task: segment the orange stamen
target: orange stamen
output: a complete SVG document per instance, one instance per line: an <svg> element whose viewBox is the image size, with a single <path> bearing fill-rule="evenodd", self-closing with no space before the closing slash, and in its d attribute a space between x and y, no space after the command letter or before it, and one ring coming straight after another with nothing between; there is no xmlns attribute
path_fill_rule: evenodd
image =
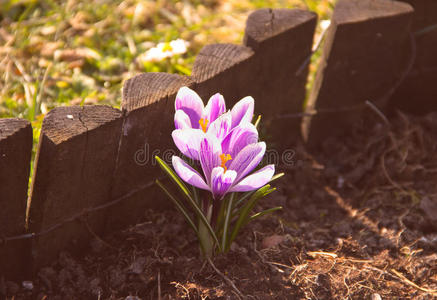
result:
<svg viewBox="0 0 437 300"><path fill-rule="evenodd" d="M221 154L220 156L221 162L222 160L221 166L224 170L225 173L227 169L227 168L225 164L226 164L227 161L232 160L232 158L230 154Z"/></svg>
<svg viewBox="0 0 437 300"><path fill-rule="evenodd" d="M208 119L205 118L204 120L203 118L199 120L199 124L200 124L202 130L206 133L208 124L209 123Z"/></svg>

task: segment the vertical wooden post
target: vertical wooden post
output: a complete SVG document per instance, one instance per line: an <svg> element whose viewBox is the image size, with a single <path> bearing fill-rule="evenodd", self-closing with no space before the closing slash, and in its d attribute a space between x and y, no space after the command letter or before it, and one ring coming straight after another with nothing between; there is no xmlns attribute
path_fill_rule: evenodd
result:
<svg viewBox="0 0 437 300"><path fill-rule="evenodd" d="M40 236L36 237L33 244L33 253L34 267L38 268L52 261L62 249L68 247L69 251L75 251L83 247L88 241L92 233L101 233L104 225L106 211L84 214L86 210L106 202L110 200L110 192L121 130L122 120L121 112L108 106L74 106L55 108L46 115L42 127L35 166L29 216L29 228L31 232L44 233ZM72 222L63 223L68 219L81 215Z"/></svg>
<svg viewBox="0 0 437 300"><path fill-rule="evenodd" d="M392 97L390 103L390 108L400 108L411 113L426 113L437 110L437 85L435 84L437 75L437 1L433 0L399 0L408 3L413 6L414 10L412 26L412 32L416 46L414 65L405 79Z"/></svg>
<svg viewBox="0 0 437 300"><path fill-rule="evenodd" d="M303 109L306 92L306 86L309 64L305 64L311 55L313 39L317 18L316 13L297 9L290 10L286 9L261 9L251 14L247 20L244 40L244 44L255 51L252 83L250 87L258 105L257 111L263 115L270 126L274 141L279 142L276 147L284 146L290 141L295 141L300 135L300 118L288 117L292 114L301 113Z"/></svg>
<svg viewBox="0 0 437 300"><path fill-rule="evenodd" d="M344 109L364 104L366 100L375 102L396 84L407 66L410 55L410 47L409 28L413 10L409 4L388 0L340 0L335 8L331 24L326 37L321 61L307 106L308 111ZM325 114L318 114L311 118L306 118L303 129L310 145L316 145L327 136L341 134L344 130L360 120L362 109Z"/></svg>
<svg viewBox="0 0 437 300"><path fill-rule="evenodd" d="M171 156L176 153L171 137L171 133L174 128L174 97L181 86L192 86L192 82L189 78L173 74L159 73L146 73L134 77L125 82L123 89L123 99L122 106L125 116L112 192L112 200L128 195L122 202L116 205L109 210L107 229L121 228L139 221L144 215L146 208L167 206L169 202L153 182L162 174L154 159L155 154L171 163Z"/></svg>
<svg viewBox="0 0 437 300"><path fill-rule="evenodd" d="M25 231L25 220L29 175L32 146L32 127L28 121L21 119L0 119L0 239L7 237L23 234ZM3 275L8 279L22 279L28 269L30 249L28 240L16 240L12 241L2 241L0 244L0 279Z"/></svg>
<svg viewBox="0 0 437 300"><path fill-rule="evenodd" d="M213 44L203 47L196 57L192 72L192 79L196 82L195 89L205 103L214 93L221 93L224 97L229 110L232 105L245 96L250 95L248 87L252 84L250 80L254 76L250 73L252 70L254 52L251 48L239 45L231 44Z"/></svg>

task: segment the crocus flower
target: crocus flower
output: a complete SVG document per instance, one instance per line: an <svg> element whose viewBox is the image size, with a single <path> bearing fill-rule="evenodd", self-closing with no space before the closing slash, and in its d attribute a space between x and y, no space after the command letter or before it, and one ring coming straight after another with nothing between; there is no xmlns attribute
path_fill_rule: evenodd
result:
<svg viewBox="0 0 437 300"><path fill-rule="evenodd" d="M231 131L239 125L244 123L248 123L252 120L254 108L254 99L249 96L242 99L234 105L231 111L226 112L226 107L223 96L218 93L212 96L205 107L200 97L192 90L187 87L182 87L178 92L175 103L175 109L176 111L174 120L176 129L172 133L173 140L180 151L185 155L195 160L198 160L198 154L201 140L206 133L210 133L216 136L219 140L223 140Z"/></svg>
<svg viewBox="0 0 437 300"><path fill-rule="evenodd" d="M242 192L251 191L259 188L269 182L274 174L275 169L273 164L267 166L249 175L258 165L262 159L266 150L266 146L264 142L252 142L258 138L256 130L252 124L248 123L243 123L242 125L235 128L221 142L213 133L208 133L202 136L198 153L201 167L203 172L203 176L178 156L172 156L172 162L173 166L179 176L186 182L198 188L211 191L214 199L219 201L227 192Z"/></svg>
<svg viewBox="0 0 437 300"><path fill-rule="evenodd" d="M205 132L207 131L214 121L226 111L226 107L224 99L221 94L217 93L212 96L205 107L202 100L196 92L187 87L182 87L178 92L176 96L175 107L175 125L176 129L182 129L189 128L200 129ZM249 96L245 97L235 104L230 113L232 117L231 120L231 129L245 121L251 122L254 110L254 99Z"/></svg>

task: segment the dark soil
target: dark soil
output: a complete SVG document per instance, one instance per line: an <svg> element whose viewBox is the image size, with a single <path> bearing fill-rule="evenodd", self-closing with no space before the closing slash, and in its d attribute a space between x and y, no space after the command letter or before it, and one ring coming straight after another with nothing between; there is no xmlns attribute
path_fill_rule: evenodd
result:
<svg viewBox="0 0 437 300"><path fill-rule="evenodd" d="M300 146L294 146L295 156L294 165L279 165L287 174L278 184L279 190L260 204L264 208L281 205L283 210L262 218L248 225L227 255L216 257L214 265L230 279L247 299L434 299L437 294L437 114L414 118L397 113L388 126L376 119L368 120L355 128L348 135L326 140L321 148L311 155ZM144 222L125 230L95 239L89 252L84 256L73 256L65 251L52 266L42 269L32 283L34 287L25 289L22 283L0 282L0 292L7 293L9 299L238 299L238 295L222 277L209 265L202 262L195 237L179 214L173 211L160 212L146 211Z"/></svg>

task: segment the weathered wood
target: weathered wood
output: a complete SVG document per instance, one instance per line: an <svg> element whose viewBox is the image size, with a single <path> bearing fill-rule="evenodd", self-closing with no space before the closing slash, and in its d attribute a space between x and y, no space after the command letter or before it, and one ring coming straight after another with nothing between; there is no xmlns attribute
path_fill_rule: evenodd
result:
<svg viewBox="0 0 437 300"><path fill-rule="evenodd" d="M122 115L120 111L107 106L75 106L55 108L46 115L42 127L35 166L29 215L29 231L38 233L46 231L72 217L81 214L86 210L110 201L110 190L118 148L122 122ZM35 269L51 262L57 255L59 251L68 247L69 251L76 251L86 245L92 235L87 227L96 233L102 233L105 220L105 210L85 215L73 222L66 223L52 231L35 238L33 244L33 261Z"/></svg>
<svg viewBox="0 0 437 300"><path fill-rule="evenodd" d="M174 97L181 86L192 86L192 82L189 78L173 74L159 73L146 73L134 77L126 81L123 88L123 96L122 107L125 112L125 116L112 192L112 199L117 199L128 194L131 195L109 210L107 229L118 228L138 222L144 215L147 208L167 206L169 202L158 188L154 184L155 179L162 174L154 159L155 154L165 158L171 161L171 154L176 154L171 137L171 133L174 128L173 118L174 114ZM153 186L145 188L148 184Z"/></svg>
<svg viewBox="0 0 437 300"><path fill-rule="evenodd" d="M410 42L409 35L410 23L413 11L410 5L404 3L388 0L340 0L335 7L331 25L327 33L321 61L307 106L307 111L330 109L342 109L363 104L368 100L375 103L396 84L407 66L410 55ZM326 136L341 134L344 130L360 120L363 109L325 114L321 113L305 120L304 127L304 134L308 139L309 145L314 145L323 140Z"/></svg>
<svg viewBox="0 0 437 300"><path fill-rule="evenodd" d="M32 145L32 127L28 121L21 119L0 119L0 229L0 238L9 237L19 235L25 233L25 218L29 176ZM28 263L28 258L30 253L29 240L14 240L16 241L0 242L0 279L3 275L8 279L21 279L25 276Z"/></svg>
<svg viewBox="0 0 437 300"><path fill-rule="evenodd" d="M252 83L253 90L252 94L257 101L257 111L264 116L264 120L270 124L274 141L278 142L282 145L286 145L288 141L296 140L300 135L300 118L287 118L288 114L302 113L306 92L306 81L309 69L309 65L302 67L311 54L314 33L318 15L312 12L296 9L291 10L285 9L261 9L251 14L247 20L244 40L244 44L255 50L255 58L254 77Z"/></svg>
<svg viewBox="0 0 437 300"><path fill-rule="evenodd" d="M248 95L248 85L250 85L250 80L252 76L250 73L251 69L252 58L254 54L253 50L244 46L232 44L213 44L203 47L196 57L192 72L192 77L196 84L195 89L205 103L214 93L219 93L223 95L228 106L232 105L241 98Z"/></svg>
<svg viewBox="0 0 437 300"><path fill-rule="evenodd" d="M415 11L413 15L412 29L415 35L416 50L414 54L415 56L415 62L410 72L404 81L392 97L390 103L390 108L400 108L408 112L424 114L433 111L437 111L437 87L436 83L437 75L437 1L433 0L400 0L411 4Z"/></svg>

